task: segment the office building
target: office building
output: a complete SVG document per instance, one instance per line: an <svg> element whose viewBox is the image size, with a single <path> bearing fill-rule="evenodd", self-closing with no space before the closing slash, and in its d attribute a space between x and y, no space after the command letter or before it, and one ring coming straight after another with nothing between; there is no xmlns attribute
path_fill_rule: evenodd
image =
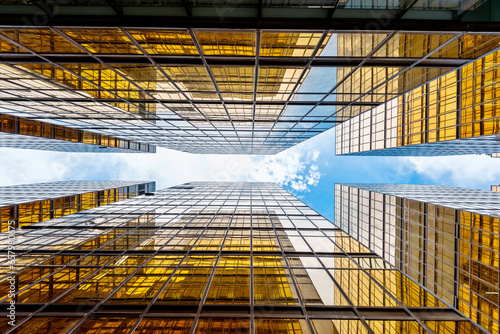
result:
<svg viewBox="0 0 500 334"><path fill-rule="evenodd" d="M132 141L71 128L44 122L35 121L8 115L0 114L0 147L70 152L118 153L156 153L156 147L152 145Z"/></svg>
<svg viewBox="0 0 500 334"><path fill-rule="evenodd" d="M499 333L499 237L500 193L487 191L429 185L355 184L335 184L335 224L362 244L382 257L392 265L452 306L490 333Z"/></svg>
<svg viewBox="0 0 500 334"><path fill-rule="evenodd" d="M456 69L498 49L500 40L497 6L494 1L341 1L309 0L291 2L271 1L241 1L237 3L222 1L65 1L51 0L42 3L15 1L0 4L0 80L2 113L47 122L113 137L195 153L275 154L357 115L397 97L446 73L455 73Z"/></svg>
<svg viewBox="0 0 500 334"><path fill-rule="evenodd" d="M0 187L0 210L1 214L0 227L1 232L7 231L9 227L22 228L32 224L78 212L151 192L155 191L155 182L133 181L63 181L57 182L26 184Z"/></svg>
<svg viewBox="0 0 500 334"><path fill-rule="evenodd" d="M141 196L31 225L20 231L15 250L18 255L15 265L17 290L14 298L17 318L15 327L9 327L5 315L0 318L0 328L7 333L175 333L462 333L482 333L469 320L428 292L296 198L275 184L264 183L194 182L165 189L148 196ZM5 278L1 283L2 291L7 291ZM7 300L5 293L0 298Z"/></svg>
<svg viewBox="0 0 500 334"><path fill-rule="evenodd" d="M500 150L498 138L500 134L500 113L497 107L500 96L498 85L500 70L499 62L500 51L487 54L469 64L452 71L417 87L391 100L354 117L338 126L336 130L336 155L429 156L473 154L489 154L495 157Z"/></svg>

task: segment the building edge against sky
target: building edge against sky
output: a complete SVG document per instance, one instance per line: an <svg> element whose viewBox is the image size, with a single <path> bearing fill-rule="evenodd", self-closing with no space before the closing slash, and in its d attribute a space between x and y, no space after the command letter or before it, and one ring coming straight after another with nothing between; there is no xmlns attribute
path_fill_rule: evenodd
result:
<svg viewBox="0 0 500 334"><path fill-rule="evenodd" d="M478 154L494 154L500 151L500 111L497 104L500 99L500 89L498 85L500 78L500 50L485 55L474 62L433 80L381 105L354 117L336 127L336 155L413 156L428 156Z"/></svg>
<svg viewBox="0 0 500 334"><path fill-rule="evenodd" d="M491 333L497 334L499 330L499 239L500 193L478 190L429 185L365 184L335 184L335 225L381 256L394 266L421 284Z"/></svg>
<svg viewBox="0 0 500 334"><path fill-rule="evenodd" d="M384 3L356 1L339 1L332 5L319 1L307 1L308 7L279 2L240 2L236 3L183 1L183 7L174 3L123 1L117 4L89 1L70 6L68 2L54 0L47 6L17 2L0 5L7 14L1 15L0 38L0 104L3 113L32 120L41 120L103 135L195 153L274 154L327 130L348 119L384 103L436 78L499 48L500 34L495 1L449 1L437 3L388 1Z"/></svg>
<svg viewBox="0 0 500 334"><path fill-rule="evenodd" d="M71 128L44 122L36 121L8 115L0 114L0 147L16 148L21 149L31 149L70 152L116 153L156 153L156 147L151 145L86 131Z"/></svg>
<svg viewBox="0 0 500 334"><path fill-rule="evenodd" d="M21 228L36 223L105 205L147 193L154 192L156 183L148 181L62 181L57 182L26 184L0 187L0 232L8 231L9 223L14 222L13 228Z"/></svg>
<svg viewBox="0 0 500 334"><path fill-rule="evenodd" d="M0 318L0 328L7 333L51 334L75 330L79 333L130 332L152 333L166 328L185 333L219 333L223 331L257 334L278 333L306 333L313 334L336 333L482 333L472 323L369 250L280 187L272 183L192 182L157 191L153 194L132 198L31 225L26 229L19 230L19 241L15 249L18 259L15 270L18 288L14 297L19 318L15 328L9 327L5 315ZM4 273L9 266L4 261L0 266ZM9 284L3 275L0 285ZM7 295L2 295L1 300L8 300Z"/></svg>

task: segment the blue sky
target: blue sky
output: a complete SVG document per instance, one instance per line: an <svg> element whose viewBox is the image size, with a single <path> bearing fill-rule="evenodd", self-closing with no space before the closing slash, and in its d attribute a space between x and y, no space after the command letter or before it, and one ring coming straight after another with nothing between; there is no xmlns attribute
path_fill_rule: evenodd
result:
<svg viewBox="0 0 500 334"><path fill-rule="evenodd" d="M159 189L181 183L198 180L215 181L272 181L276 182L333 221L334 183L405 183L438 184L488 190L492 184L500 184L500 160L483 155L440 157L362 157L334 156L334 128L274 156L214 155L197 155L159 148L156 154L102 153L70 153L0 148L0 185L6 185L64 180L155 180Z"/></svg>

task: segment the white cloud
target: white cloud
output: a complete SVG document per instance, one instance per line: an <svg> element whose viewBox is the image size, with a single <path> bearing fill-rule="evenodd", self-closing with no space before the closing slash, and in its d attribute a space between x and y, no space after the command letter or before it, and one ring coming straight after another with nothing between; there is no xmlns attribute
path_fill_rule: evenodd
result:
<svg viewBox="0 0 500 334"><path fill-rule="evenodd" d="M313 186L317 185L321 176L318 166L314 162L319 158L319 151L310 149L302 144L274 156L214 155L196 155L157 147L157 154L136 154L70 153L0 148L1 163L0 167L0 185L6 185L67 180L156 180L158 189L182 183L193 181L266 181L276 182L281 185L290 187L297 192L306 192Z"/></svg>
<svg viewBox="0 0 500 334"><path fill-rule="evenodd" d="M402 158L409 161L414 170L418 173L425 176L439 184L443 184L463 187L488 189L491 184L500 184L500 159L491 157L484 155L476 156L458 156L436 157L412 157Z"/></svg>
<svg viewBox="0 0 500 334"><path fill-rule="evenodd" d="M319 154L319 150L309 151L308 145L300 145L274 156L258 157L253 158L252 168L248 172L248 179L258 181L271 181L276 182L282 186L288 186L296 192L308 192L312 186L316 186L319 182L321 176L318 165L313 163L317 161Z"/></svg>
<svg viewBox="0 0 500 334"><path fill-rule="evenodd" d="M0 185L8 185L30 183L46 181L55 181L64 179L71 169L69 157L65 157L60 153L41 151L29 150L1 149L0 154L2 162L0 165Z"/></svg>
<svg viewBox="0 0 500 334"><path fill-rule="evenodd" d="M331 129L274 156L236 155L198 155L157 147L157 154L109 153L73 153L0 148L0 185L6 185L67 180L156 180L158 189L192 181L260 181L275 182L298 194L306 192L318 184L322 175L319 166L325 166L324 159L319 163L320 152L329 152L333 156L334 131Z"/></svg>

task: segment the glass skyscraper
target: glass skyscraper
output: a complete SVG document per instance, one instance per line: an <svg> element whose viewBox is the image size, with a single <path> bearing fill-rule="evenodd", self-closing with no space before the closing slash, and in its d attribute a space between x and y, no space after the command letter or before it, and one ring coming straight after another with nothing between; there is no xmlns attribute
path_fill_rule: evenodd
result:
<svg viewBox="0 0 500 334"><path fill-rule="evenodd" d="M478 114L485 119L497 116L488 108L495 90L489 87L486 94L472 93L495 80L495 75L485 77L483 83L473 81L497 60L488 58L483 65L470 65L473 61L498 49L500 40L496 15L482 16L485 10L496 12L494 1L378 1L342 0L267 1L247 0L238 2L177 0L169 1L68 1L50 0L43 4L10 0L0 6L0 31L0 106L4 114L45 122L124 140L196 153L275 154L373 108L383 108L388 101L407 99L399 104L412 105L411 121L403 121L413 129L402 136L408 146L406 136L414 137L413 112L418 113L414 100L437 89L434 79L448 86L454 80L463 82L462 116L469 125L461 128L470 138L478 133L491 134L489 123L475 130ZM437 113L448 128L450 106L447 101ZM486 105L485 111L471 111L478 105ZM451 89L441 89L448 96ZM454 77L459 71L463 78Z"/></svg>
<svg viewBox="0 0 500 334"><path fill-rule="evenodd" d="M482 333L480 329L442 301L283 189L272 183L245 183L193 182L165 189L146 196L141 196L31 225L29 229L19 229L15 246L17 257L13 267L16 284L14 299L17 319L15 327L9 326L7 317L0 318L0 328L6 333L81 333L333 333ZM3 303L8 302L8 280L0 283ZM4 272L10 271L6 261L2 267Z"/></svg>
<svg viewBox="0 0 500 334"><path fill-rule="evenodd" d="M240 0L48 0L38 1L12 0L0 2L0 147L86 152L155 152L157 146L193 153L276 154L337 125L336 154L427 155L499 152L500 116L497 112L500 47L500 2L493 0ZM493 333L498 334L499 317L499 193L474 192L443 187L411 186L336 185L335 225L274 183L191 182L155 192L155 182L71 182L0 187L0 304L0 331L9 334L135 334L222 334L226 333L273 334Z"/></svg>
<svg viewBox="0 0 500 334"><path fill-rule="evenodd" d="M497 138L500 133L500 114L497 107L500 96L498 85L500 70L499 62L500 50L481 57L477 60L456 70L440 76L364 113L358 115L338 126L336 130L336 155L384 155L407 156L425 156L475 154L495 154L500 151L500 143ZM477 56L475 49L471 55ZM432 72L436 75L441 74L437 71Z"/></svg>
<svg viewBox="0 0 500 334"><path fill-rule="evenodd" d="M63 181L57 182L26 184L0 187L0 232L8 231L9 222L13 222L12 227L21 228L39 222L85 210L155 191L155 182L137 181Z"/></svg>
<svg viewBox="0 0 500 334"><path fill-rule="evenodd" d="M99 134L48 123L2 114L0 114L0 147L71 152L117 153L139 153L143 152L152 153L156 153L156 147L151 145Z"/></svg>
<svg viewBox="0 0 500 334"><path fill-rule="evenodd" d="M499 334L499 239L500 193L487 191L429 185L355 184L335 184L335 224L366 247L383 257L388 262L481 326L490 333Z"/></svg>

